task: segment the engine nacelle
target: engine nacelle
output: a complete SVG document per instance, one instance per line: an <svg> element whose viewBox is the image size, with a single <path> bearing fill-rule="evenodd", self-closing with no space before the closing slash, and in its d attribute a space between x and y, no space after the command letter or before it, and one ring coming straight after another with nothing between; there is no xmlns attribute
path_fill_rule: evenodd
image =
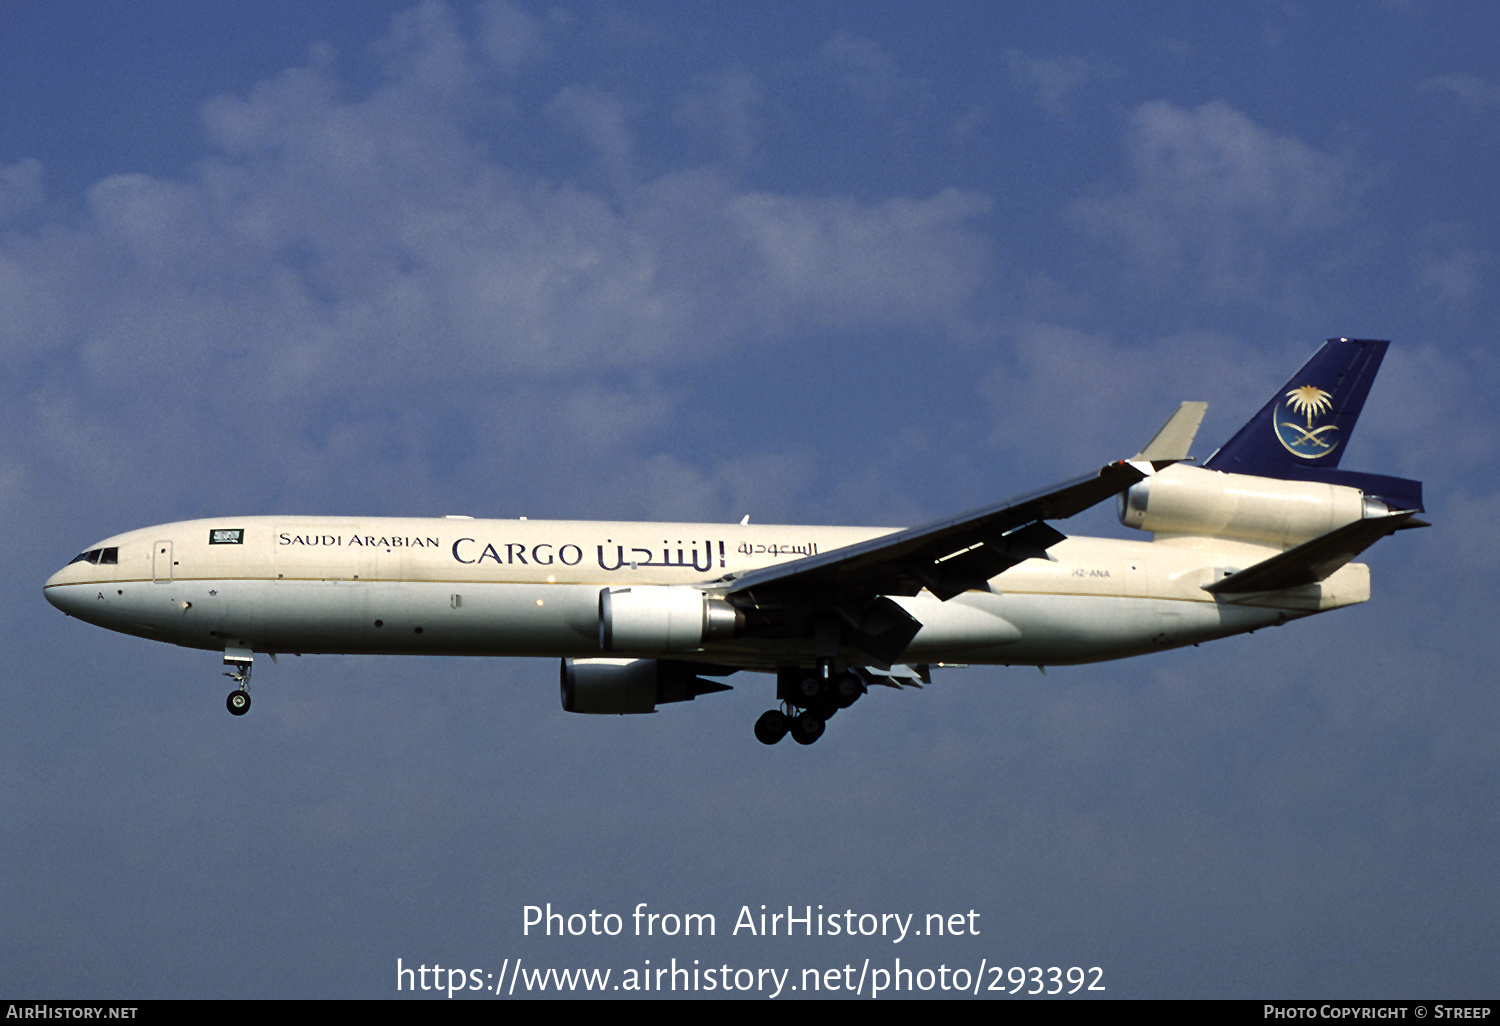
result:
<svg viewBox="0 0 1500 1026"><path fill-rule="evenodd" d="M1120 496L1119 518L1122 525L1154 533L1228 538L1289 548L1369 516L1379 516L1390 512L1385 505L1353 487L1224 473L1177 464L1135 484Z"/></svg>
<svg viewBox="0 0 1500 1026"><path fill-rule="evenodd" d="M711 597L692 587L648 585L601 589L599 603L599 637L601 649L605 651L661 652L694 649L708 641L731 638L741 632L745 624L743 613L721 598Z"/></svg>
<svg viewBox="0 0 1500 1026"><path fill-rule="evenodd" d="M637 714L654 712L658 704L692 700L700 694L729 690L729 686L697 677L691 665L647 659L599 659L563 659L561 665L561 700L564 711L589 714Z"/></svg>

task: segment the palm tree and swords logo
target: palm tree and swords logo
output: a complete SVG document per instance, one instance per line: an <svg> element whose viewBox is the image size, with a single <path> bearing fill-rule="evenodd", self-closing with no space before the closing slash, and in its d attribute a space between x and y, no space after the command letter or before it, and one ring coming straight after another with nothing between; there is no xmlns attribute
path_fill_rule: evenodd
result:
<svg viewBox="0 0 1500 1026"><path fill-rule="evenodd" d="M1315 427L1316 419L1331 410L1333 395L1312 385L1303 385L1286 393L1286 402L1273 421L1277 437L1288 451L1301 458L1313 459L1328 455L1336 449L1338 440L1330 437L1339 429L1336 424L1328 424ZM1303 420L1302 424L1286 415L1286 410Z"/></svg>

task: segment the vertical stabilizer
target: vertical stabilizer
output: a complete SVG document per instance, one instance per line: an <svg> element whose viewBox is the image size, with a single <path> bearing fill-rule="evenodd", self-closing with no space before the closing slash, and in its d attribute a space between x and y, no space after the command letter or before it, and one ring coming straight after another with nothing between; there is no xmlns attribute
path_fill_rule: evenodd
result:
<svg viewBox="0 0 1500 1026"><path fill-rule="evenodd" d="M1278 479L1313 481L1357 487L1396 510L1421 510L1421 482L1337 469L1387 349L1389 341L1331 338L1270 400L1264 407L1203 465L1210 470Z"/></svg>
<svg viewBox="0 0 1500 1026"><path fill-rule="evenodd" d="M1382 340L1330 339L1237 434L1204 464L1208 469L1270 477L1296 477L1302 467L1337 468L1389 344Z"/></svg>

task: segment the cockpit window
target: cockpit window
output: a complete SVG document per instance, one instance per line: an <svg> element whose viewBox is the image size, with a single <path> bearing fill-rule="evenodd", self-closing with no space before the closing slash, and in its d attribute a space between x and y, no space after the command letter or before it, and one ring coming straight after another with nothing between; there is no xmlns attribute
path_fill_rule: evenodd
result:
<svg viewBox="0 0 1500 1026"><path fill-rule="evenodd" d="M118 565L118 547L106 547L101 550L100 557L98 561L100 565Z"/></svg>
<svg viewBox="0 0 1500 1026"><path fill-rule="evenodd" d="M102 550L96 549L81 553L72 559L69 564L80 562L88 562L92 564L97 564Z"/></svg>
<svg viewBox="0 0 1500 1026"><path fill-rule="evenodd" d="M69 565L79 562L87 562L91 564L97 564L118 565L118 547L107 547L105 548L89 550L78 555L69 561Z"/></svg>

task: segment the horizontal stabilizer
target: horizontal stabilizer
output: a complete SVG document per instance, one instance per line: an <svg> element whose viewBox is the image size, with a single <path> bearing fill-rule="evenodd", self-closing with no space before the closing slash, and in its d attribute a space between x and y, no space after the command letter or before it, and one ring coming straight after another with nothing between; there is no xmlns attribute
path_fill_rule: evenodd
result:
<svg viewBox="0 0 1500 1026"><path fill-rule="evenodd" d="M1147 445L1131 461L1163 462L1188 460L1191 446L1208 407L1206 402L1190 402L1183 402Z"/></svg>
<svg viewBox="0 0 1500 1026"><path fill-rule="evenodd" d="M1425 526L1425 522L1415 520L1410 510L1358 520L1203 587L1208 592L1228 595L1282 590L1323 581L1380 539L1406 527Z"/></svg>

